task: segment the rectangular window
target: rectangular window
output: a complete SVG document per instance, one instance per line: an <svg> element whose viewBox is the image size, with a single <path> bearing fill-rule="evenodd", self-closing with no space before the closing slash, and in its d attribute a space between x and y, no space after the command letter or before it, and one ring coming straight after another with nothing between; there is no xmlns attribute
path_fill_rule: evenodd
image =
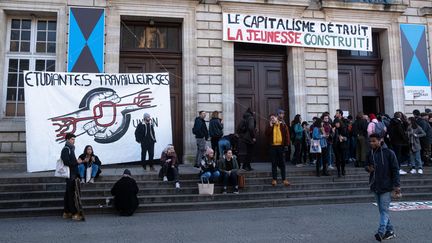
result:
<svg viewBox="0 0 432 243"><path fill-rule="evenodd" d="M56 20L25 17L23 18L10 18L8 22L8 36L6 58L6 72L4 77L6 89L4 100L6 100L3 114L7 117L22 117L25 115L24 100L24 81L23 72L28 70L43 71L55 71L56 59L55 60L56 44Z"/></svg>

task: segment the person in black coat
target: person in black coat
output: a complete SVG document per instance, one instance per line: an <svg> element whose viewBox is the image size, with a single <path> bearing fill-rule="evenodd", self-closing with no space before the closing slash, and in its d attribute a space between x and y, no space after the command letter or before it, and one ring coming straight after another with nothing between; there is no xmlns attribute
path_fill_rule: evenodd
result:
<svg viewBox="0 0 432 243"><path fill-rule="evenodd" d="M199 111L199 116L195 118L194 126L192 130L193 134L195 135L197 147L197 153L195 159L195 167L200 168L200 166L201 160L204 155L206 151L206 142L208 139L209 135L206 123L205 121L206 113L205 111Z"/></svg>
<svg viewBox="0 0 432 243"><path fill-rule="evenodd" d="M81 162L76 160L75 151L75 141L76 135L69 133L65 135L66 142L61 152L61 159L65 165L69 167L70 171L70 177L66 179L66 188L64 198L64 209L63 218L71 218L74 220L83 220L83 217L78 212L76 205L78 205L76 194L76 190L80 190L76 186L75 180L77 180L78 176L78 166Z"/></svg>
<svg viewBox="0 0 432 243"><path fill-rule="evenodd" d="M223 154L223 151L219 151L218 144L219 141L223 135L223 120L219 118L219 112L215 110L212 114L212 117L209 123L209 135L211 138L211 145L216 154L216 159L219 160L220 154Z"/></svg>
<svg viewBox="0 0 432 243"><path fill-rule="evenodd" d="M400 188L400 183L399 164L395 155L394 152L386 147L379 134L373 134L369 137L371 150L368 156L366 171L370 173L369 183L371 191L375 194L375 196L380 215L380 221L378 231L375 235L376 240L381 241L386 239L390 239L394 237L393 227L390 222L389 213L389 207L391 202L392 192L395 197L399 198L401 197Z"/></svg>
<svg viewBox="0 0 432 243"><path fill-rule="evenodd" d="M249 107L243 115L243 119L242 123L244 123L245 124L244 131L241 132L243 133L239 133L240 139L240 141L244 143L246 147L246 156L243 165L242 169L249 171L253 170L251 166L252 158L254 150L254 146L256 142L256 121L254 117L254 113Z"/></svg>
<svg viewBox="0 0 432 243"><path fill-rule="evenodd" d="M153 124L151 119L150 114L146 113L144 115L144 122L138 124L138 125L135 131L135 137L137 142L141 144L141 162L144 169L145 170L147 170L147 165L149 165L151 171L156 171L153 166L154 150L154 145L156 142L156 138L154 128L154 124ZM146 161L146 157L147 151L149 156L149 160Z"/></svg>
<svg viewBox="0 0 432 243"><path fill-rule="evenodd" d="M344 177L345 175L345 168L347 157L347 152L349 147L348 140L348 134L347 129L344 123L338 118L337 117L334 121L333 134L334 134L333 139L333 149L335 154L336 160L336 165L338 173L338 177L341 177L341 173Z"/></svg>
<svg viewBox="0 0 432 243"><path fill-rule="evenodd" d="M422 113L421 114L419 110L415 110L414 109L413 114L417 123L423 130L426 134L426 136L420 138L421 150L421 158L422 160L425 165L429 164L431 156L432 133L432 128L430 125L428 121L429 117L427 113Z"/></svg>
<svg viewBox="0 0 432 243"><path fill-rule="evenodd" d="M406 132L408 127L408 123L403 119L403 114L400 112L396 112L393 119L391 119L390 124L388 130L388 134L392 148L396 155L399 163L399 168L401 163L405 160L404 157L409 157L406 155L404 156L404 152L408 152L409 143L409 139L407 134ZM400 174L406 174L406 172L402 170L400 170Z"/></svg>
<svg viewBox="0 0 432 243"><path fill-rule="evenodd" d="M131 177L131 173L127 168L123 173L123 175L121 179L117 181L111 190L111 194L114 196L114 206L121 216L130 216L134 213L137 208L139 204L138 200L137 195L139 191L136 181Z"/></svg>

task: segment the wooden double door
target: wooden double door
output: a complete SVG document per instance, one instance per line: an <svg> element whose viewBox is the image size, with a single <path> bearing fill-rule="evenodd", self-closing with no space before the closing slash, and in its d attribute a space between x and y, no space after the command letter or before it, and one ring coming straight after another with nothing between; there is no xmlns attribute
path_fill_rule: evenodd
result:
<svg viewBox="0 0 432 243"><path fill-rule="evenodd" d="M253 160L256 161L269 161L267 140L265 136L265 131L266 127L269 122L268 114L276 113L277 109L284 109L286 114L288 114L288 96L287 79L286 56L286 50L284 47L283 50L273 53L263 53L250 51L244 52L240 51L235 53L235 123L236 127L241 120L244 113L249 107L256 113L255 118L256 118L257 138ZM240 147L240 156L244 155L245 150Z"/></svg>
<svg viewBox="0 0 432 243"><path fill-rule="evenodd" d="M382 84L381 63L370 62L368 63L345 63L343 62L338 65L339 93L340 109L347 112L355 117L358 112L362 112L365 114L384 112L384 109Z"/></svg>
<svg viewBox="0 0 432 243"><path fill-rule="evenodd" d="M170 55L164 54L158 55L154 52L152 57L141 54L140 55L123 53L120 58L120 72L127 73L141 73L164 72L169 72L170 76L170 87L171 117L172 129L173 145L174 145L180 162L182 161L183 155L183 118L182 86L182 69L181 54L175 55Z"/></svg>

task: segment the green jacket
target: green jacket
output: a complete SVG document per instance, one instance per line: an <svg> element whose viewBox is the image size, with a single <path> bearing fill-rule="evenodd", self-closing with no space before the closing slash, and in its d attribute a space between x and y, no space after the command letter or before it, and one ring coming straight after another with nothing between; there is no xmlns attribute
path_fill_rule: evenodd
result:
<svg viewBox="0 0 432 243"><path fill-rule="evenodd" d="M225 158L222 157L218 162L218 167L221 172L225 172L226 170ZM239 168L236 156L234 154L232 158L233 165L233 169L230 171L237 171Z"/></svg>

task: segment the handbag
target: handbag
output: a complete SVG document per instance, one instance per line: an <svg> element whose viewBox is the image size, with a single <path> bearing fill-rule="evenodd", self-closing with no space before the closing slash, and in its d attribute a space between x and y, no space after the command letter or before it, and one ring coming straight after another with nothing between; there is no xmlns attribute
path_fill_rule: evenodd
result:
<svg viewBox="0 0 432 243"><path fill-rule="evenodd" d="M245 186L245 176L243 175L239 175L237 176L238 178L238 188L244 188Z"/></svg>
<svg viewBox="0 0 432 243"><path fill-rule="evenodd" d="M311 139L310 153L321 153L322 151L320 143L320 140L313 139L312 141Z"/></svg>
<svg viewBox="0 0 432 243"><path fill-rule="evenodd" d="M70 177L70 170L69 166L65 166L61 158L60 158L57 160L56 167L54 175L56 177L65 178L69 179Z"/></svg>
<svg viewBox="0 0 432 243"><path fill-rule="evenodd" d="M201 183L198 183L198 187L199 195L213 195L214 193L214 184L208 183L210 182L204 183L201 177Z"/></svg>
<svg viewBox="0 0 432 243"><path fill-rule="evenodd" d="M86 183L88 183L90 181L92 172L92 167L90 166L86 168Z"/></svg>

